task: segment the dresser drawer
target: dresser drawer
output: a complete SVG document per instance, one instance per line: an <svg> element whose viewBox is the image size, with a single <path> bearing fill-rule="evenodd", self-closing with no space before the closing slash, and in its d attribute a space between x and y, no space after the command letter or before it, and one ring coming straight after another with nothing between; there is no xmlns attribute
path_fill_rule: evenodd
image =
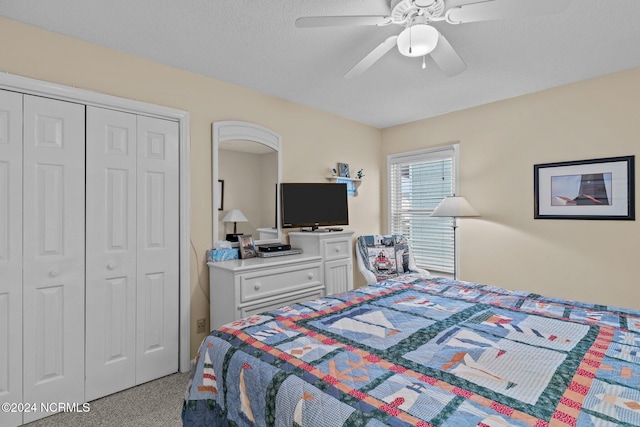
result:
<svg viewBox="0 0 640 427"><path fill-rule="evenodd" d="M261 303L259 302L254 305L248 306L241 308L241 316L244 317L252 316L260 313L267 312L279 309L283 307L305 302L314 299L320 298L324 296L324 290L321 289L306 293L295 296L281 298L267 302Z"/></svg>
<svg viewBox="0 0 640 427"><path fill-rule="evenodd" d="M245 302L280 294L285 294L289 292L322 284L322 279L320 266L319 262L309 265L278 269L263 270L258 272L243 274L240 279L240 286L241 302Z"/></svg>
<svg viewBox="0 0 640 427"><path fill-rule="evenodd" d="M344 239L334 239L332 240L326 240L323 242L324 246L324 250L325 260L327 261L346 258L350 257L350 240Z"/></svg>

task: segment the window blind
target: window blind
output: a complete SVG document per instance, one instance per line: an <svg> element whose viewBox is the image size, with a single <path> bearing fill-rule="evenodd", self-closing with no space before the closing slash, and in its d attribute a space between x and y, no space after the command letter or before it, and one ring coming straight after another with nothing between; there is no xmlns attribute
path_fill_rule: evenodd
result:
<svg viewBox="0 0 640 427"><path fill-rule="evenodd" d="M454 274L454 239L452 218L430 217L430 215L443 198L454 194L455 180L456 148L452 146L447 148L388 156L389 216L389 232L405 235L411 243L416 264L420 267L433 271Z"/></svg>

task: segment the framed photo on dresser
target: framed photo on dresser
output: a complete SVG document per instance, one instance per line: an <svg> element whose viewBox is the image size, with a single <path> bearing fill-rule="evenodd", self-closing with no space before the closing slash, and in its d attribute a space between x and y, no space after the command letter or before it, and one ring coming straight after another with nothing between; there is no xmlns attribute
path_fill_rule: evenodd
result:
<svg viewBox="0 0 640 427"><path fill-rule="evenodd" d="M257 256L255 244L252 235L240 235L239 238L239 254L241 259L253 258Z"/></svg>

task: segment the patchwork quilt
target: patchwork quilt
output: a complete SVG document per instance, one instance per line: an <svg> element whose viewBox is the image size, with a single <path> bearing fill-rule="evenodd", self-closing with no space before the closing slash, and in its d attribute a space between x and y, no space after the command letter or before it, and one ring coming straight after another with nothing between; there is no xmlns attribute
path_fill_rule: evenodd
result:
<svg viewBox="0 0 640 427"><path fill-rule="evenodd" d="M435 278L414 280L406 275L376 284L232 322L213 332L202 343L184 403L182 417L185 426L422 426L537 426L640 426L640 311L575 302L477 284Z"/></svg>

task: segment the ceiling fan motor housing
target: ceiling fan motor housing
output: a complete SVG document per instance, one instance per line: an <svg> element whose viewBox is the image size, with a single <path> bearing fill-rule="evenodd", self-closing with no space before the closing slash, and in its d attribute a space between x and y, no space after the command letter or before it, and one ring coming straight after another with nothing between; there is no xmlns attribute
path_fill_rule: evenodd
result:
<svg viewBox="0 0 640 427"><path fill-rule="evenodd" d="M413 0L413 4L414 3L416 7L425 8L433 6L437 1L438 0Z"/></svg>
<svg viewBox="0 0 640 427"><path fill-rule="evenodd" d="M443 0L391 0L391 13L392 23L402 25L409 23L415 16L423 16L428 20L440 17L444 13L445 5Z"/></svg>

